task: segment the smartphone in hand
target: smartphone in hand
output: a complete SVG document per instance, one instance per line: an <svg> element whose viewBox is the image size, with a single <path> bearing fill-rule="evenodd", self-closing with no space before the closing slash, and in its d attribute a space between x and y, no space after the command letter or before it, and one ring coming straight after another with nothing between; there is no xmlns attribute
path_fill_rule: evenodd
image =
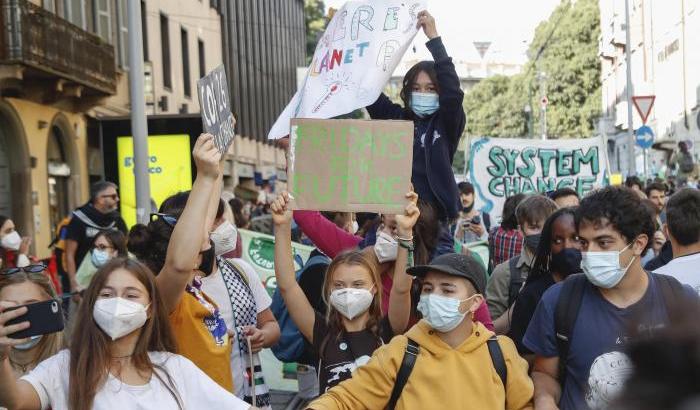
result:
<svg viewBox="0 0 700 410"><path fill-rule="evenodd" d="M38 302L7 308L8 311L18 309L24 306L27 307L27 313L6 323L6 325L10 325L30 321L30 327L21 331L8 335L8 337L16 339L21 339L33 336L42 335L58 332L64 329L64 322L61 302L55 299L50 299L46 301Z"/></svg>

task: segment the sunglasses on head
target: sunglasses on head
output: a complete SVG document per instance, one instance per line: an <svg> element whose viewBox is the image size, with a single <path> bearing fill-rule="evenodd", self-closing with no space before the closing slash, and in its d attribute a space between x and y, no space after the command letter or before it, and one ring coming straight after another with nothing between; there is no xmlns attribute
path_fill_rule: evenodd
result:
<svg viewBox="0 0 700 410"><path fill-rule="evenodd" d="M24 267L20 267L10 268L6 269L1 272L2 275L10 275L15 274L20 272L31 273L40 273L46 270L47 266L43 264L36 264L30 265Z"/></svg>
<svg viewBox="0 0 700 410"><path fill-rule="evenodd" d="M162 213L151 213L150 216L152 222L155 218L160 218L164 220L169 226L173 227L175 226L177 222L177 218L174 216L168 214Z"/></svg>

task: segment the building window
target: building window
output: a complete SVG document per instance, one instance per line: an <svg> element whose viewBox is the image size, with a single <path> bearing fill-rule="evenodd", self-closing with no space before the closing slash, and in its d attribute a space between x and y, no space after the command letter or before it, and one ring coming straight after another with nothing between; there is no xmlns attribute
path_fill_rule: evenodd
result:
<svg viewBox="0 0 700 410"><path fill-rule="evenodd" d="M171 71L170 48L169 39L169 24L168 19L165 15L161 14L160 17L161 49L162 51L163 83L164 87L171 89L172 88Z"/></svg>
<svg viewBox="0 0 700 410"><path fill-rule="evenodd" d="M147 16L147 12L145 0L141 0L141 19L143 50L143 55L144 61L149 61L148 37Z"/></svg>
<svg viewBox="0 0 700 410"><path fill-rule="evenodd" d="M183 75L183 87L185 96L190 97L191 95L190 66L189 55L188 36L187 31L183 28L181 28L181 47Z"/></svg>
<svg viewBox="0 0 700 410"><path fill-rule="evenodd" d="M120 66L125 69L129 67L128 56L128 13L127 9L128 5L128 0L116 0L118 23L119 30L118 35L118 61Z"/></svg>
<svg viewBox="0 0 700 410"><path fill-rule="evenodd" d="M204 43L200 38L198 41L198 51L199 73L199 78L203 78L206 74L205 55L205 50Z"/></svg>
<svg viewBox="0 0 700 410"><path fill-rule="evenodd" d="M105 41L112 44L112 37L110 11L110 4L109 0L95 0L95 12L94 16L95 20L96 34L99 36Z"/></svg>
<svg viewBox="0 0 700 410"><path fill-rule="evenodd" d="M85 14L85 0L63 0L63 7L66 20L70 21L73 24L85 30L86 29ZM52 0L51 3L55 3ZM45 5L48 2L44 2Z"/></svg>
<svg viewBox="0 0 700 410"><path fill-rule="evenodd" d="M43 0L42 2L43 8L53 13L56 13L55 0Z"/></svg>

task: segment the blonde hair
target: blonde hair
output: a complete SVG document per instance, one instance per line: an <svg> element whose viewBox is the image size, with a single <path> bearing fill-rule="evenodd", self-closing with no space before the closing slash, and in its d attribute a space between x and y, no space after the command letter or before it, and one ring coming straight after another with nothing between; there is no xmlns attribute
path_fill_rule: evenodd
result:
<svg viewBox="0 0 700 410"><path fill-rule="evenodd" d="M6 287L27 282L31 283L40 288L45 295L50 299L58 299L55 289L48 275L43 272L31 273L23 271L8 275L0 275L0 291ZM63 331L53 333L44 335L37 345L34 356L32 359L30 368L32 368L42 361L56 354L63 346Z"/></svg>

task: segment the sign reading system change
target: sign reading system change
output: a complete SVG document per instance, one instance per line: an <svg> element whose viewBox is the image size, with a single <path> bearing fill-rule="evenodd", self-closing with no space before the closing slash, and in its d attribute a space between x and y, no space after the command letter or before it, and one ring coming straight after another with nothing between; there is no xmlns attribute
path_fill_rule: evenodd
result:
<svg viewBox="0 0 700 410"><path fill-rule="evenodd" d="M544 193L563 188L572 188L582 197L591 190L607 185L607 162L604 138L554 140L506 139L483 137L471 140L469 160L469 180L474 185L478 210L492 214L492 218L500 216L506 198L521 193Z"/></svg>

